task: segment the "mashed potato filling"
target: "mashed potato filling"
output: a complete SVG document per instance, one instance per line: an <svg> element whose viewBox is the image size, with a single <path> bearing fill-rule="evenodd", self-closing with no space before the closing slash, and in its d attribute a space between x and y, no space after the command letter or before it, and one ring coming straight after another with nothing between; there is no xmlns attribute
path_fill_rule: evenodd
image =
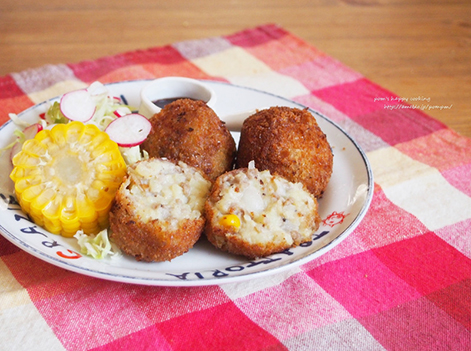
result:
<svg viewBox="0 0 471 351"><path fill-rule="evenodd" d="M221 187L220 198L214 205L219 214L218 221L223 215L234 214L240 218L240 227L234 235L240 236L246 241L251 244L284 243L291 245L296 241L308 241L312 235L312 223L304 219L312 217L312 212L317 210L317 202L305 189L301 183L292 183L281 177L273 177L268 170L260 172L252 167L246 172L235 173L232 177L227 177Z"/></svg>
<svg viewBox="0 0 471 351"><path fill-rule="evenodd" d="M132 200L135 207L135 213L139 216L141 221L146 222L153 220L157 220L168 223L171 229L176 229L181 220L201 218L205 200L211 187L211 182L204 178L199 171L182 162L176 164L165 159L156 159L146 162L139 162L128 168L128 176L124 184L127 191L127 196Z"/></svg>

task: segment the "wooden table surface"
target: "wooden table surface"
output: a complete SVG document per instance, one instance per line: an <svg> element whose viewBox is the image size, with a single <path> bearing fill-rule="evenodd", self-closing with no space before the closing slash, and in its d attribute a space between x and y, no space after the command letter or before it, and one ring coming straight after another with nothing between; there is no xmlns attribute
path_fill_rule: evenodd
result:
<svg viewBox="0 0 471 351"><path fill-rule="evenodd" d="M114 1L102 0L0 0L0 76L45 64L68 63L97 58L118 53L168 44L179 41L230 34L243 29L269 23L278 24L289 31L399 96L408 99L419 97L430 100L430 105L437 107L426 112L464 135L471 137L471 1L467 0L219 0L173 0L118 0Z"/></svg>

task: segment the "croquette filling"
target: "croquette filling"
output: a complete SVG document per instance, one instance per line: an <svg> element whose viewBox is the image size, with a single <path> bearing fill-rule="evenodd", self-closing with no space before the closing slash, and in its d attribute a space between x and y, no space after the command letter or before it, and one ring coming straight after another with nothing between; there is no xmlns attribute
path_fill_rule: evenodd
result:
<svg viewBox="0 0 471 351"><path fill-rule="evenodd" d="M167 223L171 229L176 229L181 221L197 219L202 216L203 207L211 186L211 182L207 180L195 169L182 162L176 164L164 159L155 159L150 162L138 162L128 170L128 177L125 184L127 196L133 203L135 213L139 216L141 221L146 222L158 219L162 224Z"/></svg>
<svg viewBox="0 0 471 351"><path fill-rule="evenodd" d="M239 172L227 177L221 187L220 200L214 205L220 216L216 218L216 222L220 221L222 217L229 214L238 216L240 220L240 226L233 235L237 235L250 244L285 243L291 246L294 241L304 241L309 240L312 234L312 229L310 221L306 221L306 217L311 219L313 211L317 211L317 204L315 200L303 187L300 183L292 183L280 177L273 177L269 171L260 172L253 168L245 172Z"/></svg>

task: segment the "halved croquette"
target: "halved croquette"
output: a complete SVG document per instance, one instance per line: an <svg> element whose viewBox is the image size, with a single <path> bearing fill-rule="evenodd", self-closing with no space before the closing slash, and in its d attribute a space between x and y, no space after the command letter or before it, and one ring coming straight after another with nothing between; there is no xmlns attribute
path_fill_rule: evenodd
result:
<svg viewBox="0 0 471 351"><path fill-rule="evenodd" d="M304 242L310 241L314 232L318 229L320 221L316 198L306 189L302 183L293 183L280 176L273 175L268 171L258 171L251 162L248 168L237 169L222 175L217 179L205 204L205 210L206 222L205 233L209 241L218 248L224 251L252 258L263 257L299 245Z"/></svg>
<svg viewBox="0 0 471 351"><path fill-rule="evenodd" d="M151 158L144 161L140 161L128 167L128 173L117 193L110 212L110 220L111 238L123 252L134 257L139 261L168 261L188 251L198 240L204 227L205 220L203 216L204 203L210 191L211 183L199 170L184 163L157 158Z"/></svg>

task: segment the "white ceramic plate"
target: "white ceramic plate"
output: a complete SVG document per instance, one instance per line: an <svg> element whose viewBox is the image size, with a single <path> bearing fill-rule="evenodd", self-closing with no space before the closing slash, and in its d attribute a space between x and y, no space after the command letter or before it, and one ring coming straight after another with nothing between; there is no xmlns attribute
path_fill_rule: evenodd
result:
<svg viewBox="0 0 471 351"><path fill-rule="evenodd" d="M332 177L323 197L319 202L319 212L323 221L317 232L313 234L313 240L296 248L261 259L251 260L217 251L204 237L187 253L169 262L159 263L150 263L138 262L132 258L124 256L114 259L97 260L81 255L76 240L52 234L37 226L26 217L14 200L13 183L9 178L11 167L8 153L4 153L0 161L0 233L11 242L27 252L49 263L81 274L109 280L146 285L175 286L193 286L210 285L241 281L276 273L302 264L315 259L330 250L348 236L364 217L372 198L373 190L372 172L365 154L350 136L332 121L317 112L310 110L327 136L334 153L334 167ZM253 109L275 106L305 107L297 103L265 92L218 82L204 81L217 93L217 101L214 109L223 121L226 116ZM144 80L108 84L108 87L112 94L123 97L131 106L139 106L139 94L142 87L150 81ZM19 114L20 118L30 122L36 121L38 115L46 110L46 103L41 103ZM13 139L14 124L9 122L0 127L0 148L10 143ZM239 132L233 132L234 138L238 144ZM237 124L242 124L242 116Z"/></svg>

